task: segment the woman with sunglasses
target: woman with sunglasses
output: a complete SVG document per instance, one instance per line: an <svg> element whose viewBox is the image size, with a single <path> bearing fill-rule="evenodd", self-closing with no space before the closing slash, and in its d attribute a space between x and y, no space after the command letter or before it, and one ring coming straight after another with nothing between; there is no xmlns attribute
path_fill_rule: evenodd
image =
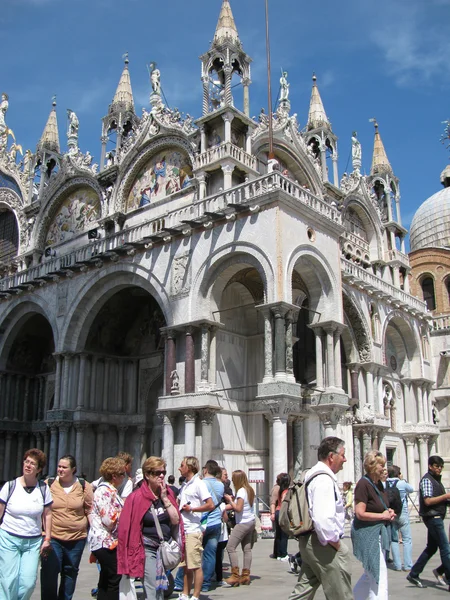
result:
<svg viewBox="0 0 450 600"><path fill-rule="evenodd" d="M175 496L165 481L166 465L163 459L158 457L149 457L142 466L143 482L126 500L119 526L118 573L131 578L139 577L143 580L146 600L163 600L163 589L158 589L157 578L159 582L164 569L158 552L160 541L155 523L153 507L156 513L165 541L169 541L173 537L184 547L184 534L182 521Z"/></svg>
<svg viewBox="0 0 450 600"><path fill-rule="evenodd" d="M122 484L126 475L125 462L118 458L107 458L103 462L99 470L103 480L95 490L91 519L91 526L88 537L91 552L93 553L101 567L98 586L97 600L119 600L119 588L121 576L117 572L117 552L119 519L123 508L123 501L117 490Z"/></svg>

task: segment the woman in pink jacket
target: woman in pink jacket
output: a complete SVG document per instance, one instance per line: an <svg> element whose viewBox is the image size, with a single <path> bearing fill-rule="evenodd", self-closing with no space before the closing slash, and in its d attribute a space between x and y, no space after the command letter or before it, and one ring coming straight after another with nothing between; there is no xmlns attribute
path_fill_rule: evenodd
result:
<svg viewBox="0 0 450 600"><path fill-rule="evenodd" d="M157 553L160 542L151 508L155 508L164 538L167 542L173 535L174 526L179 528L179 538L184 546L184 533L181 518L173 491L165 483L166 467L164 460L158 457L149 457L142 466L143 478L142 485L133 492L126 500L121 516L119 525L118 564L118 573L133 578L138 577L143 578L146 599L157 600L163 600L163 591L157 583L163 569L162 564Z"/></svg>

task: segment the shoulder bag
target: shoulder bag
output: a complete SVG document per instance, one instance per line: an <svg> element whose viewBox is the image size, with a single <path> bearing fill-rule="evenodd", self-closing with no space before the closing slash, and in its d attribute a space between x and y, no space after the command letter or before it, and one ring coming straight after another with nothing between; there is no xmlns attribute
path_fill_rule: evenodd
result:
<svg viewBox="0 0 450 600"><path fill-rule="evenodd" d="M159 547L161 558L163 565L166 570L172 570L176 568L180 562L182 557L182 551L180 545L173 538L169 541L165 541L156 511L152 503L151 509L160 542L160 547Z"/></svg>

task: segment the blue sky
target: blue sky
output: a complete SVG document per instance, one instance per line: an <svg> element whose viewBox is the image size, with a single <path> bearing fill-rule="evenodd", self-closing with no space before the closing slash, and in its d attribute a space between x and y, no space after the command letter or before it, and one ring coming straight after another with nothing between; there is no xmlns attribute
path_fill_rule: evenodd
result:
<svg viewBox="0 0 450 600"><path fill-rule="evenodd" d="M373 126L368 119L376 116L387 153L395 173L400 179L403 224L408 227L415 211L426 198L440 189L439 175L450 158L439 140L444 128L441 122L450 117L450 35L450 0L325 0L314 2L299 0L269 0L274 101L278 92L279 71L281 67L289 72L292 111L297 113L301 128L306 123L311 87L311 75L315 71L327 114L339 139L339 175L349 169L350 139L352 130L357 130L363 149L363 170L369 172L373 146ZM10 105L6 121L24 148L35 148L49 113L52 95L56 93L61 145L65 148L66 108L74 109L80 120L80 148L100 158L101 119L106 113L115 91L123 65L122 53L129 52L131 78L138 115L147 104L150 88L146 66L151 61L157 62L161 72L163 90L170 106L197 117L201 115L200 55L207 50L213 37L222 0L173 0L167 3L144 0L3 0L0 15L0 36L2 51L1 89L10 95ZM252 58L251 115L257 115L262 106L267 107L265 45L264 0L230 0L243 47Z"/></svg>

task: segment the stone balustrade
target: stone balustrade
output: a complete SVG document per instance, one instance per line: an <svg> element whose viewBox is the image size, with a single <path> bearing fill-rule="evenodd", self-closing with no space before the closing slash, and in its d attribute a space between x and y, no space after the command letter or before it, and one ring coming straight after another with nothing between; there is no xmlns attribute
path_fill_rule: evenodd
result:
<svg viewBox="0 0 450 600"><path fill-rule="evenodd" d="M341 257L341 266L344 280L351 284L354 283L374 293L379 292L387 298L391 298L393 302L397 301L413 309L422 313L427 313L427 307L424 302L389 283L365 269Z"/></svg>
<svg viewBox="0 0 450 600"><path fill-rule="evenodd" d="M441 331L445 330L450 329L450 315L444 315L442 316L434 317L431 322L432 331L435 332Z"/></svg>
<svg viewBox="0 0 450 600"><path fill-rule="evenodd" d="M249 168L255 171L257 170L257 162L256 158L246 152L242 149L230 142L224 142L216 146L215 146L196 156L194 160L194 169L198 169L205 168L214 163L219 162L227 158L232 158Z"/></svg>

